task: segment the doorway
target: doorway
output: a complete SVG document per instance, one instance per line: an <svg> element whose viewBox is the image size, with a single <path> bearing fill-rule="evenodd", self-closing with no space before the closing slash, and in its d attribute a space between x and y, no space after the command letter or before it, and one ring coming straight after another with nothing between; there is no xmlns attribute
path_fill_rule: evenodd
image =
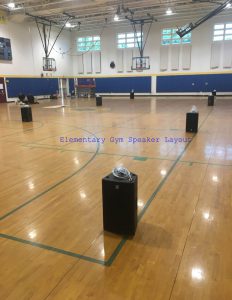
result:
<svg viewBox="0 0 232 300"><path fill-rule="evenodd" d="M0 103L6 103L7 101L6 96L5 85L4 78L2 77L0 77Z"/></svg>

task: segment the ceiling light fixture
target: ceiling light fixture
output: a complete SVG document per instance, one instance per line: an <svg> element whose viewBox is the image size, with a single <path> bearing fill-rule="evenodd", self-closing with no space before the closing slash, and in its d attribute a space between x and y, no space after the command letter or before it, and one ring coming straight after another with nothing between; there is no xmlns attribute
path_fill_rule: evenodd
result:
<svg viewBox="0 0 232 300"><path fill-rule="evenodd" d="M74 25L69 22L68 21L65 25L66 28L74 28L78 25ZM79 27L80 29L80 25L78 22Z"/></svg>
<svg viewBox="0 0 232 300"><path fill-rule="evenodd" d="M15 7L15 3L13 2L8 3L7 5L10 9L14 9Z"/></svg>
<svg viewBox="0 0 232 300"><path fill-rule="evenodd" d="M171 7L170 9L169 7L166 11L167 16L168 15L171 15L172 13Z"/></svg>
<svg viewBox="0 0 232 300"><path fill-rule="evenodd" d="M114 20L115 21L119 21L119 16L116 14L115 13Z"/></svg>
<svg viewBox="0 0 232 300"><path fill-rule="evenodd" d="M72 27L71 23L67 22L65 25L66 27L71 28Z"/></svg>

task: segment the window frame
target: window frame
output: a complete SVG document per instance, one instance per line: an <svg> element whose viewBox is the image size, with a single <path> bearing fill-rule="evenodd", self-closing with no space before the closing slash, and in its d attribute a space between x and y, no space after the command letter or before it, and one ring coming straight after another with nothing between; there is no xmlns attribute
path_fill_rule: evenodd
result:
<svg viewBox="0 0 232 300"><path fill-rule="evenodd" d="M100 35L93 35L91 36L82 36L77 38L77 52L82 52L97 51L101 51L101 39Z"/></svg>
<svg viewBox="0 0 232 300"><path fill-rule="evenodd" d="M117 33L117 49L128 49L139 48L136 36L134 32L119 32L121 33ZM137 36L140 40L140 38L142 33L143 36L143 33L139 32L137 32ZM139 45L140 43L140 41L139 40Z"/></svg>
<svg viewBox="0 0 232 300"><path fill-rule="evenodd" d="M176 33L177 29L175 28L164 28L162 29L161 30L161 45L164 46L173 45L190 44L192 43L192 37L191 32L186 35L182 38L179 37ZM168 37L169 35L169 39ZM164 38L165 37L167 38Z"/></svg>
<svg viewBox="0 0 232 300"><path fill-rule="evenodd" d="M232 27L232 22L227 22L229 23L215 23L213 29L213 34L212 41L215 42L232 41ZM219 27L220 28L215 28L215 27ZM227 32L230 31L231 31L231 32ZM222 33L219 33L220 32Z"/></svg>

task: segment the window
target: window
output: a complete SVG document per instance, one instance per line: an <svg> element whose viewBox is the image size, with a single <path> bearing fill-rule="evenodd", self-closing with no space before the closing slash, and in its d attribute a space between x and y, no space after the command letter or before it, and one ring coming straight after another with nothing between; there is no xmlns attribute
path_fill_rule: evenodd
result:
<svg viewBox="0 0 232 300"><path fill-rule="evenodd" d="M138 44L141 45L141 32L137 32L136 34L134 33L121 33L117 35L117 46L119 49L130 48L138 48ZM136 36L137 34L137 38Z"/></svg>
<svg viewBox="0 0 232 300"><path fill-rule="evenodd" d="M162 30L162 45L180 44L192 43L191 42L191 33L186 34L183 38L180 38L178 34L176 34L177 29L173 28L167 28Z"/></svg>
<svg viewBox="0 0 232 300"><path fill-rule="evenodd" d="M77 48L79 52L94 51L102 50L101 49L100 36L90 36L86 37L82 37L78 38L77 44Z"/></svg>
<svg viewBox="0 0 232 300"><path fill-rule="evenodd" d="M215 24L214 26L214 30L213 41L219 41L228 40L232 40L232 23L228 23L226 24Z"/></svg>

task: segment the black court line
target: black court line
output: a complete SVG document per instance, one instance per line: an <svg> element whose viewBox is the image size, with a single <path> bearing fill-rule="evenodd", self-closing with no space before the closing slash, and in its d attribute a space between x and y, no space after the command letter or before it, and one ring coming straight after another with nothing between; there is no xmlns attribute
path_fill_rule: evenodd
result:
<svg viewBox="0 0 232 300"><path fill-rule="evenodd" d="M47 245L26 240L12 236L3 234L0 234L0 237L11 240L30 245L36 247L48 250L69 256L70 256L84 260L94 263L100 264L104 266L111 266L115 260L125 244L128 239L129 238L123 238L120 242L116 247L109 259L105 261L86 256L61 249ZM180 154L174 162L167 174L164 178L159 184L155 191L152 194L148 200L138 216L138 223L140 222L143 216L147 210L157 194L160 190L171 174L177 164L180 160L183 155L193 140L195 138L196 134L194 134L190 142L188 143ZM206 117L199 127L199 130L208 118L212 110L207 114L207 116ZM97 155L97 150L96 153Z"/></svg>

